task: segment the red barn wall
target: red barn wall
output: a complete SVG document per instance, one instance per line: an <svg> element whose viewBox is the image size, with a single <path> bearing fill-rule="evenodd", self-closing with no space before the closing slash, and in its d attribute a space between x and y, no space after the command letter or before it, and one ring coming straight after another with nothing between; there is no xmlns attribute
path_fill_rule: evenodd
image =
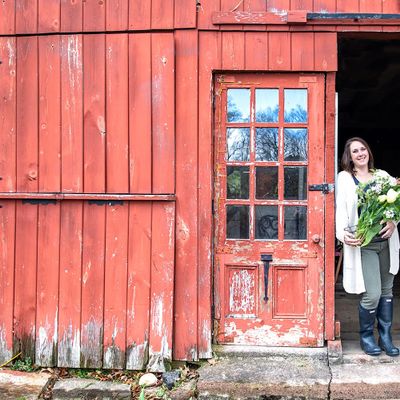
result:
<svg viewBox="0 0 400 400"><path fill-rule="evenodd" d="M162 369L163 360L177 359L188 360L211 357L212 325L211 317L213 133L212 129L213 71L302 71L334 72L337 68L337 30L398 31L398 26L338 25L216 25L212 23L213 11L266 11L280 14L285 11L398 13L399 1L345 1L185 0L106 0L102 1L38 0L5 1L0 3L0 127L1 131L0 184L1 263L0 272L0 362L21 350L41 365L142 369L147 365L154 370Z"/></svg>

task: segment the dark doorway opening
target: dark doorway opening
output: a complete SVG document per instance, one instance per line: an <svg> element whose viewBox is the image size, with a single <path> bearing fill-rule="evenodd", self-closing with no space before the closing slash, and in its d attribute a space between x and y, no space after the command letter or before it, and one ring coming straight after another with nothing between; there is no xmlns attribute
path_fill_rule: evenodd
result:
<svg viewBox="0 0 400 400"><path fill-rule="evenodd" d="M350 137L359 136L365 139L371 147L375 161L375 166L388 172L393 176L400 177L400 102L399 98L400 90L400 35L380 33L366 36L362 34L344 34L338 38L338 71L336 79L336 91L338 95L338 110L337 167L340 172L340 159L345 142ZM341 324L341 336L344 341L358 340L358 308L359 296L345 293L342 286L342 276L340 271L337 279L335 300L336 310L336 318ZM395 308L393 337L398 346L400 343L400 301L396 301L399 297L400 291L400 277L396 276L395 281Z"/></svg>

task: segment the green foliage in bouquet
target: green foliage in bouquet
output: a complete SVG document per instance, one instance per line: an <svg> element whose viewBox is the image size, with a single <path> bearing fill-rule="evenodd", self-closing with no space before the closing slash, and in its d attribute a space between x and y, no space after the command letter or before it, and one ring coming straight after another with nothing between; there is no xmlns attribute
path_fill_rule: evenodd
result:
<svg viewBox="0 0 400 400"><path fill-rule="evenodd" d="M394 178L379 170L375 170L373 176L373 180L365 184L360 183L357 188L358 202L361 212L357 227L356 236L362 240L361 246L365 246L369 244L373 238L377 235L382 228L385 222L390 221L400 221L400 186Z"/></svg>

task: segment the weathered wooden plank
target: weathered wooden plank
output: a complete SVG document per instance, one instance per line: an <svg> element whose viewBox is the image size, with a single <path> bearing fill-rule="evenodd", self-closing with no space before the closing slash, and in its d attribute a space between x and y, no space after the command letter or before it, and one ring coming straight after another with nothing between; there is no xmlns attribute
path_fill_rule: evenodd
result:
<svg viewBox="0 0 400 400"><path fill-rule="evenodd" d="M54 204L38 205L38 217L37 281L36 320L36 334L35 357L35 364L48 367L57 365L58 325L59 274L59 255L60 225L60 202Z"/></svg>
<svg viewBox="0 0 400 400"><path fill-rule="evenodd" d="M315 12L323 12L321 13L328 12L335 12L336 10L336 0L314 0L312 10Z"/></svg>
<svg viewBox="0 0 400 400"><path fill-rule="evenodd" d="M359 0L336 0L336 12L359 12Z"/></svg>
<svg viewBox="0 0 400 400"><path fill-rule="evenodd" d="M129 171L130 193L151 193L151 177L152 173L151 158L151 59L150 34L135 34L129 36L129 80L130 84L129 97Z"/></svg>
<svg viewBox="0 0 400 400"><path fill-rule="evenodd" d="M106 136L105 107L105 34L98 34L96 35L84 35L83 39L84 69L83 83L84 87L83 91L84 103L84 191L89 192L98 193L105 192L105 151Z"/></svg>
<svg viewBox="0 0 400 400"><path fill-rule="evenodd" d="M385 13L399 13L400 11L400 3L396 0L382 0L382 12Z"/></svg>
<svg viewBox="0 0 400 400"><path fill-rule="evenodd" d="M235 0L220 0L221 4L220 9L221 10L219 14L233 14L240 15L245 14L243 11L243 1L236 2ZM227 30L231 28L228 26L221 25L220 28L222 30ZM213 23L216 23L215 18L218 14L217 15L213 15ZM243 26L240 26L236 29L243 30ZM241 22L244 23L246 22Z"/></svg>
<svg viewBox="0 0 400 400"><path fill-rule="evenodd" d="M129 29L140 30L145 30L150 29L151 25L151 1L130 1L129 8Z"/></svg>
<svg viewBox="0 0 400 400"><path fill-rule="evenodd" d="M270 70L291 70L291 60L290 37L291 33L287 32L270 32L268 40L269 67Z"/></svg>
<svg viewBox="0 0 400 400"><path fill-rule="evenodd" d="M128 130L128 92L129 88L128 77L128 38L127 34L110 34L106 36L106 142L106 191L109 193L124 193L129 192L129 170L128 151L129 147Z"/></svg>
<svg viewBox="0 0 400 400"><path fill-rule="evenodd" d="M35 358L35 325L36 309L37 287L36 283L37 275L37 224L38 220L37 216L38 212L37 205L28 204L21 201L17 201L16 208L15 261L14 316L14 354L21 352L23 358L30 357L33 361Z"/></svg>
<svg viewBox="0 0 400 400"><path fill-rule="evenodd" d="M174 22L174 0L151 0L151 29L172 29Z"/></svg>
<svg viewBox="0 0 400 400"><path fill-rule="evenodd" d="M337 71L337 33L321 32L315 32L314 53L315 57L314 60L314 64L315 70L322 71Z"/></svg>
<svg viewBox="0 0 400 400"><path fill-rule="evenodd" d="M151 76L151 35L147 34L135 34L129 36L129 80L130 84L129 97L129 151L130 193L151 193L152 165L152 137L151 104L152 93Z"/></svg>
<svg viewBox="0 0 400 400"><path fill-rule="evenodd" d="M78 32L82 30L83 24L83 9L82 0L61 0L61 32Z"/></svg>
<svg viewBox="0 0 400 400"><path fill-rule="evenodd" d="M83 28L85 32L105 31L106 25L106 8L104 0L98 1L83 1Z"/></svg>
<svg viewBox="0 0 400 400"><path fill-rule="evenodd" d="M1 101L0 114L0 129L1 133L0 150L1 157L0 160L0 190L7 192L10 191L15 191L16 187L16 39L11 37L7 38L0 38L0 59L3 61L0 65L0 97Z"/></svg>
<svg viewBox="0 0 400 400"><path fill-rule="evenodd" d="M314 71L314 33L310 32L291 32L291 58L292 62L291 69L294 71Z"/></svg>
<svg viewBox="0 0 400 400"><path fill-rule="evenodd" d="M219 26L212 23L212 17L213 13L221 10L220 5L220 0L202 0L198 8L198 17L197 15L198 20L197 24L199 29L214 29L219 30Z"/></svg>
<svg viewBox="0 0 400 400"><path fill-rule="evenodd" d="M174 42L173 34L168 33L156 33L152 35L151 45L152 51L152 157L152 193L173 193L175 186L174 178L175 164L174 154L175 152L175 127L174 125L175 105Z"/></svg>
<svg viewBox="0 0 400 400"><path fill-rule="evenodd" d="M58 329L58 366L63 367L80 368L81 337L81 309L82 257L83 235L83 206L82 202L68 201L61 201L61 207L60 230L60 255L59 306Z"/></svg>
<svg viewBox="0 0 400 400"><path fill-rule="evenodd" d="M0 199L29 199L66 200L91 200L100 201L104 203L111 201L131 201L129 200L138 201L172 201L176 200L175 194L132 194L94 193L54 193L38 192L34 193L28 192L0 192Z"/></svg>
<svg viewBox="0 0 400 400"><path fill-rule="evenodd" d="M244 32L223 32L222 35L222 68L228 70L237 70L244 69L245 62L244 55Z"/></svg>
<svg viewBox="0 0 400 400"><path fill-rule="evenodd" d="M335 266L335 241L334 222L335 200L333 191L325 195L325 230L324 234L325 240L325 310L325 340L334 340L335 336L335 278L334 274ZM335 179L335 107L335 73L328 73L326 77L326 83L325 126L326 135L325 142L325 182L334 183Z"/></svg>
<svg viewBox="0 0 400 400"><path fill-rule="evenodd" d="M15 34L15 0L3 0L0 4L0 34L2 35Z"/></svg>
<svg viewBox="0 0 400 400"><path fill-rule="evenodd" d="M268 33L264 32L263 33L253 32L245 32L245 68L248 70L268 70Z"/></svg>
<svg viewBox="0 0 400 400"><path fill-rule="evenodd" d="M184 28L196 28L196 23L197 5L195 1L187 3L187 0L174 0L174 27L179 29Z"/></svg>
<svg viewBox="0 0 400 400"><path fill-rule="evenodd" d="M212 155L213 141L211 128L213 116L212 108L213 98L213 69L221 70L221 37L219 32L201 32L199 38L199 131L199 150L198 161L199 165L198 180L198 239L197 243L198 253L198 291L199 295L198 306L198 358L208 358L212 356L211 341L212 337L211 320L211 273L212 255L211 251L212 235L212 192L213 160Z"/></svg>
<svg viewBox="0 0 400 400"><path fill-rule="evenodd" d="M152 202L129 203L129 230L128 263L127 302L127 324L126 328L127 334L126 369L141 370L145 368L148 360L149 343L150 293L151 269L151 218Z"/></svg>
<svg viewBox="0 0 400 400"><path fill-rule="evenodd" d="M252 12L266 11L267 7L267 2L264 0L244 0L243 3L243 9L245 12L249 12L254 11ZM266 30L266 26L258 25L246 25L242 28L246 31L264 31Z"/></svg>
<svg viewBox="0 0 400 400"><path fill-rule="evenodd" d="M37 37L32 37L26 36L17 38L17 100L17 191L37 192L38 188L38 86L38 54Z"/></svg>
<svg viewBox="0 0 400 400"><path fill-rule="evenodd" d="M152 214L152 238L151 261L151 295L150 318L149 357L148 370L155 372L164 372L166 367L165 362L170 362L172 358L172 343L173 309L174 273L174 251L175 229L175 204L168 202L153 203ZM158 221L163 221L162 225Z"/></svg>
<svg viewBox="0 0 400 400"><path fill-rule="evenodd" d="M29 33L37 33L38 9L38 0L15 0L15 9L16 33L20 34Z"/></svg>
<svg viewBox="0 0 400 400"><path fill-rule="evenodd" d="M83 80L83 60L82 39L82 35L63 35L61 38L61 113L62 117L61 136L62 149L61 162L61 187L63 192L73 192L77 193L83 191L83 98L82 94Z"/></svg>
<svg viewBox="0 0 400 400"><path fill-rule="evenodd" d="M86 201L84 205L83 234L83 253L82 276L82 285L81 294L82 298L81 321L81 367L86 368L98 368L102 367L103 361L103 345L104 319L104 268L105 246L105 205L88 204Z"/></svg>
<svg viewBox="0 0 400 400"><path fill-rule="evenodd" d="M117 368L121 369L125 368L126 336L127 294L126 290L127 286L127 269L128 243L128 213L129 205L125 203L122 205L110 205L106 206L105 280L104 309L104 345L103 368Z"/></svg>
<svg viewBox="0 0 400 400"><path fill-rule="evenodd" d="M290 9L293 10L305 10L309 11L313 9L313 0L291 0L290 5Z"/></svg>
<svg viewBox="0 0 400 400"><path fill-rule="evenodd" d="M111 31L128 30L129 4L128 0L108 0L106 3L106 30Z"/></svg>
<svg viewBox="0 0 400 400"><path fill-rule="evenodd" d="M38 23L38 33L59 32L61 26L60 22L61 16L61 11L60 0L38 0L38 5L37 9L38 15L37 14Z"/></svg>
<svg viewBox="0 0 400 400"><path fill-rule="evenodd" d="M382 13L382 6L383 0L377 1L359 0L359 12L362 13Z"/></svg>
<svg viewBox="0 0 400 400"><path fill-rule="evenodd" d="M9 360L13 355L13 315L14 293L14 257L15 235L15 201L0 201L0 218L0 362L1 364Z"/></svg>
<svg viewBox="0 0 400 400"><path fill-rule="evenodd" d="M56 192L60 191L60 184L61 178L60 174L61 162L60 158L61 152L61 142L60 127L61 123L60 106L60 53L59 42L60 36L38 36L39 46L39 158L39 164L38 185L39 191L50 192Z"/></svg>
<svg viewBox="0 0 400 400"><path fill-rule="evenodd" d="M197 120L198 122L197 101L187 102L188 93L191 93L192 99L198 99L198 85L197 81L198 71L197 57L198 53L198 35L196 31L177 31L175 35L176 51L176 72L177 76L176 89L176 190L177 199L176 208L176 257L175 266L176 270L175 279L174 328L180 335L175 335L173 349L175 359L198 360L197 341L198 266L197 239L198 241L197 210L198 197L197 190L197 172L199 167L197 157L198 143Z"/></svg>
<svg viewBox="0 0 400 400"><path fill-rule="evenodd" d="M290 9L290 0L268 0L267 5L267 11L272 12L279 14Z"/></svg>

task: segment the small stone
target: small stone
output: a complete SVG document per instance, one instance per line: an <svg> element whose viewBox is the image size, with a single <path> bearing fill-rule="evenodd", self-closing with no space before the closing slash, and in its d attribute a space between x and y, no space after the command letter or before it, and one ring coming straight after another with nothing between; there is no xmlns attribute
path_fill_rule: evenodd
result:
<svg viewBox="0 0 400 400"><path fill-rule="evenodd" d="M170 391L174 386L175 384L180 378L180 371L178 370L173 370L175 371L164 372L162 376L163 382L167 387Z"/></svg>
<svg viewBox="0 0 400 400"><path fill-rule="evenodd" d="M139 385L142 386L147 387L156 385L158 380L156 376L152 373L145 373L144 376L143 374L139 380Z"/></svg>

